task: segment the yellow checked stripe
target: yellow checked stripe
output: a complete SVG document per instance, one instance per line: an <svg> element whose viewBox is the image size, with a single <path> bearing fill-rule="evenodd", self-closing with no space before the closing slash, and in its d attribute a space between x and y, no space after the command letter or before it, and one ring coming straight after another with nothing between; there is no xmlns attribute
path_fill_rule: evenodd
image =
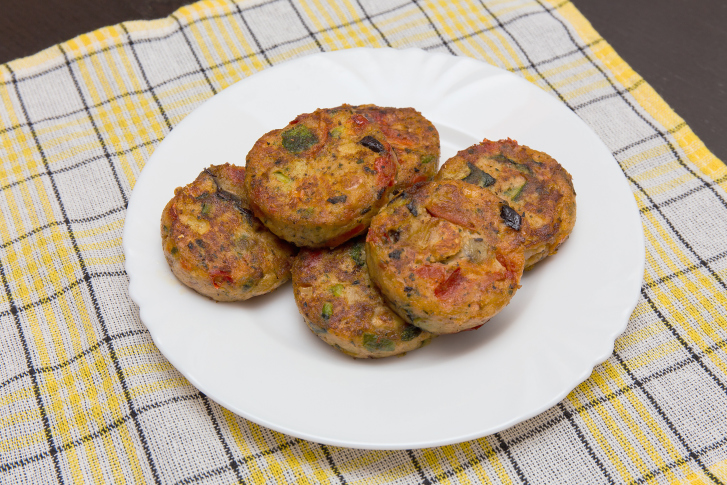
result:
<svg viewBox="0 0 727 485"><path fill-rule="evenodd" d="M727 169L640 76L627 65L569 1L545 0L446 1L442 0L339 0L209 0L192 4L159 21L127 22L85 34L31 56L0 67L0 483L294 483L298 484L479 483L727 483ZM155 147L184 117L210 97L243 78L301 55L354 47L413 47L476 58L516 73L563 101L600 135L626 175L641 214L647 254L642 295L612 355L558 405L525 422L481 439L444 447L398 451L357 450L317 444L276 432L232 414L192 387L156 349L128 294L121 235L129 194Z"/></svg>

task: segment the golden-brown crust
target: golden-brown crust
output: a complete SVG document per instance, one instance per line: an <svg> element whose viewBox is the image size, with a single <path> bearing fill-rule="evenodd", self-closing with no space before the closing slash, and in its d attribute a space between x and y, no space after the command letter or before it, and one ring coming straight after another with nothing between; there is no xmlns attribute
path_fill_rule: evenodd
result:
<svg viewBox="0 0 727 485"><path fill-rule="evenodd" d="M518 288L524 265L522 230L528 226L503 201L486 190L458 180L445 180L414 185L390 201L373 220L367 238L367 261L371 278L396 312L410 323L435 334L455 333L482 325L506 306Z"/></svg>
<svg viewBox="0 0 727 485"><path fill-rule="evenodd" d="M571 176L558 162L548 155L519 144L515 140L507 139L495 142L487 140L461 151L443 164L434 180L453 179L464 180L486 188L504 200L527 219L529 228L526 234L526 269L530 269L533 265L547 256L556 252L558 248L568 237L574 226L576 218L576 196Z"/></svg>
<svg viewBox="0 0 727 485"><path fill-rule="evenodd" d="M246 187L255 213L270 230L282 238L299 246L316 247L333 247L365 231L375 213L383 206L396 181L397 161L395 153L378 125L355 111L351 106L345 105L336 108L321 110L299 116L283 129L274 130L262 136L247 155Z"/></svg>
<svg viewBox="0 0 727 485"><path fill-rule="evenodd" d="M272 291L290 278L290 267L296 248L278 238L264 227L252 214L243 185L245 168L227 164L207 168L189 185L175 189L175 195L167 204L162 214L161 223L162 246L167 261L172 271L179 280L196 291L218 301L234 301L243 300Z"/></svg>
<svg viewBox="0 0 727 485"><path fill-rule="evenodd" d="M401 189L416 183L430 180L436 173L438 168L440 155L440 143L438 131L434 125L419 112L412 108L407 107L403 108L381 107L370 105L354 106L355 110L380 125L384 134L396 153L399 164L399 170L397 176L396 188Z"/></svg>
<svg viewBox="0 0 727 485"><path fill-rule="evenodd" d="M294 261L292 269L293 287L297 305L307 325L322 340L348 355L358 358L378 358L396 355L416 349L429 342L432 335L404 321L386 305L382 296L370 281L365 261L365 244L362 236L332 249L302 249Z"/></svg>

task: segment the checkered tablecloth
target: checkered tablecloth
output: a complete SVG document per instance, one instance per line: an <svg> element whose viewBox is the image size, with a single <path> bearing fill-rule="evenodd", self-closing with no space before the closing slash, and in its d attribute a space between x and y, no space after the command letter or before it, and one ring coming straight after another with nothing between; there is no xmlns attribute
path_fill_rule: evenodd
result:
<svg viewBox="0 0 727 485"><path fill-rule="evenodd" d="M316 0L201 1L154 22L129 22L92 32L0 68L0 483L327 483L336 484L403 483L727 483L727 170L639 75L630 69L567 0L442 1L426 0L343 0L334 4ZM522 76L564 102L600 135L624 171L639 207L646 238L647 260L640 300L611 357L556 406L538 416L492 436L447 447L401 451L368 451L325 446L277 433L232 414L190 385L156 349L129 296L121 240L127 203L137 177L157 145L194 108L234 82L289 59L311 53L356 47L415 47L483 60Z"/></svg>

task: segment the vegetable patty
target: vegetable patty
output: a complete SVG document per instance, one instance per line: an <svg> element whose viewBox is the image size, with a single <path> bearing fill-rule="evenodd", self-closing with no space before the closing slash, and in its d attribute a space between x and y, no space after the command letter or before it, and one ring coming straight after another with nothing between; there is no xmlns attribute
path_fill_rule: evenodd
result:
<svg viewBox="0 0 727 485"><path fill-rule="evenodd" d="M316 247L334 247L365 231L372 218L385 203L396 182L398 167L396 155L378 124L371 121L348 105L300 115L283 129L274 130L262 136L255 144L247 156L247 172L245 182L251 201L252 210L270 230L282 238L299 246Z"/></svg>
<svg viewBox="0 0 727 485"><path fill-rule="evenodd" d="M533 265L547 256L556 252L558 248L568 237L574 226L576 218L576 195L570 174L555 160L547 154L519 145L515 140L507 139L495 142L487 140L461 151L445 162L436 176L435 180L456 179L485 188L501 198L518 213L524 215L529 227L524 233L525 245L526 269L530 269Z"/></svg>
<svg viewBox="0 0 727 485"><path fill-rule="evenodd" d="M434 334L454 333L480 326L504 308L517 290L524 266L523 239L522 232L527 229L527 222L503 201L485 189L458 180L418 183L397 196L374 218L366 240L368 268L371 278L396 312L407 321Z"/></svg>
<svg viewBox="0 0 727 485"><path fill-rule="evenodd" d="M244 186L245 168L227 164L207 167L189 186L175 188L175 195L167 204L162 214L161 223L162 246L168 264L177 278L192 289L217 301L234 301L243 300L272 291L290 278L290 268L296 249L267 230L254 216L249 206Z"/></svg>
<svg viewBox="0 0 727 485"><path fill-rule="evenodd" d="M322 340L348 355L358 358L377 358L393 356L416 349L428 343L433 336L427 332L404 321L386 305L382 296L372 284L367 270L364 237L359 237L333 249L302 249L294 261L292 269L293 287L297 305L307 325Z"/></svg>
<svg viewBox="0 0 727 485"><path fill-rule="evenodd" d="M402 188L420 182L430 180L436 173L438 168L440 155L440 143L438 131L433 124L420 113L412 108L379 107L374 105L355 106L355 110L380 125L381 129L397 155L399 166L397 177L396 188Z"/></svg>

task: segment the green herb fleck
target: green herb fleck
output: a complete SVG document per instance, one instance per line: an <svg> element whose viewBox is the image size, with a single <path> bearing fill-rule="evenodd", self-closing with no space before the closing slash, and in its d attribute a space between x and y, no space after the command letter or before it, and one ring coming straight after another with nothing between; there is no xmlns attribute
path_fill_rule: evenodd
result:
<svg viewBox="0 0 727 485"><path fill-rule="evenodd" d="M176 247L172 247L170 252L173 256L178 254L179 252L178 248L175 246Z"/></svg>
<svg viewBox="0 0 727 485"><path fill-rule="evenodd" d="M358 242L351 248L350 253L352 258L359 267L365 266L365 262L364 243L362 242Z"/></svg>
<svg viewBox="0 0 727 485"><path fill-rule="evenodd" d="M282 133L282 146L288 151L292 153L300 153L308 149L319 142L316 136L306 125L299 124Z"/></svg>
<svg viewBox="0 0 727 485"><path fill-rule="evenodd" d="M292 181L291 180L288 176L283 173L279 171L275 171L277 172L273 172L273 175L279 182L284 183L289 183Z"/></svg>
<svg viewBox="0 0 727 485"><path fill-rule="evenodd" d="M341 135L343 130L343 127L339 126L337 126L330 131L329 134L330 137L338 139Z"/></svg>
<svg viewBox="0 0 727 485"><path fill-rule="evenodd" d="M333 312L333 308L331 302L327 302L323 304L321 316L325 319L327 320L332 316Z"/></svg>
<svg viewBox="0 0 727 485"><path fill-rule="evenodd" d="M211 209L211 205L207 204L208 203L203 203L202 205L201 214L203 215L207 215L210 213Z"/></svg>
<svg viewBox="0 0 727 485"><path fill-rule="evenodd" d="M430 154L428 154L421 157L421 163L423 164L427 164L431 162L435 159L434 155Z"/></svg>
<svg viewBox="0 0 727 485"><path fill-rule="evenodd" d="M401 336L401 341L409 341L415 338L420 335L422 331L420 328L413 325L407 324L403 330Z"/></svg>
<svg viewBox="0 0 727 485"><path fill-rule="evenodd" d="M365 348L370 351L395 351L395 345L393 341L389 339L372 334L365 333L363 336L363 343Z"/></svg>
<svg viewBox="0 0 727 485"><path fill-rule="evenodd" d="M344 286L341 284L337 284L331 287L330 286L330 290L333 295L337 297L341 296L343 294Z"/></svg>

